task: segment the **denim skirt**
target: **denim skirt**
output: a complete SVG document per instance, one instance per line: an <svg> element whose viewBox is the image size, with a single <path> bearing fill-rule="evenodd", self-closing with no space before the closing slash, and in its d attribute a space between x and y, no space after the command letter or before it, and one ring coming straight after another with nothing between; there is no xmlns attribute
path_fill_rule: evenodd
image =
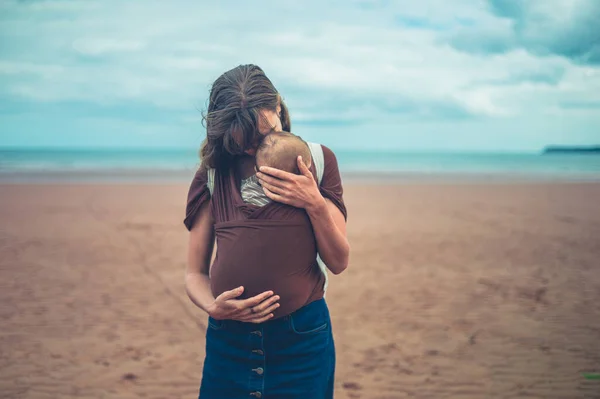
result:
<svg viewBox="0 0 600 399"><path fill-rule="evenodd" d="M245 399L252 398L275 399L294 399L298 398L333 399L335 364L335 350L330 317L327 305L323 298L309 304L289 315L259 324L246 323L229 320L216 320L209 317L206 339L206 353L199 395L199 399Z"/></svg>

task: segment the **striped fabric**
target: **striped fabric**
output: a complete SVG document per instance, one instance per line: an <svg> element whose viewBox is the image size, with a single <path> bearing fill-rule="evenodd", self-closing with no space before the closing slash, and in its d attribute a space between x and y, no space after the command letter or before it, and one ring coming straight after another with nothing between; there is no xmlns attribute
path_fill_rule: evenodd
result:
<svg viewBox="0 0 600 399"><path fill-rule="evenodd" d="M265 195L261 185L258 183L258 178L254 175L246 179L242 180L241 185L241 195L244 202L263 207L272 201Z"/></svg>

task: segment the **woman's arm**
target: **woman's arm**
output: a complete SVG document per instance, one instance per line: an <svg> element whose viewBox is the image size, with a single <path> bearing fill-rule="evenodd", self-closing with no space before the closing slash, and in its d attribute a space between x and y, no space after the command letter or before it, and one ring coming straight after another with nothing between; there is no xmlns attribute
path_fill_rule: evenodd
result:
<svg viewBox="0 0 600 399"><path fill-rule="evenodd" d="M186 291L190 299L194 304L208 313L208 310L215 300L211 293L209 275L209 271L211 259L214 247L214 231L213 227L214 223L209 206L209 202L205 202L199 211L195 223L190 231L188 247L188 259L185 277L185 281Z"/></svg>
<svg viewBox="0 0 600 399"><path fill-rule="evenodd" d="M307 207L306 210L310 218L316 238L320 257L334 274L338 274L344 271L348 267L350 249L346 234L346 222L344 217L340 210L328 199L322 197L323 203L319 199L315 205Z"/></svg>
<svg viewBox="0 0 600 399"><path fill-rule="evenodd" d="M278 306L279 296L273 294L271 290L248 299L242 300L235 299L243 293L243 287L224 292L216 298L213 297L210 286L209 271L214 244L214 222L208 201L203 204L199 210L194 224L190 231L188 251L188 261L185 276L185 285L188 296L194 304L205 311L215 319L231 319L248 322L259 323L274 317L272 313Z"/></svg>
<svg viewBox="0 0 600 399"><path fill-rule="evenodd" d="M305 209L310 217L316 239L320 257L334 274L338 274L344 271L348 266L350 249L346 234L346 221L340 210L328 199L324 198L321 194L312 174L299 156L298 158L298 166L302 174L297 175L269 167L261 167L257 174L266 195L272 200Z"/></svg>

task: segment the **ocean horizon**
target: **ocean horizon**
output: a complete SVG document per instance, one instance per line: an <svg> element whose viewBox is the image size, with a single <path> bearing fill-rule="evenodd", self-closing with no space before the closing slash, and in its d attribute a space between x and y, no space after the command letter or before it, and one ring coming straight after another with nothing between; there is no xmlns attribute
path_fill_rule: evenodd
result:
<svg viewBox="0 0 600 399"><path fill-rule="evenodd" d="M334 149L342 176L348 178L375 176L393 178L407 178L434 177L441 179L448 177L471 177L556 180L600 180L600 156L596 154L546 154L531 152L425 152L360 150ZM0 181L6 182L33 181L76 180L127 181L134 180L187 181L200 165L198 151L193 149L78 149L22 148L0 148Z"/></svg>

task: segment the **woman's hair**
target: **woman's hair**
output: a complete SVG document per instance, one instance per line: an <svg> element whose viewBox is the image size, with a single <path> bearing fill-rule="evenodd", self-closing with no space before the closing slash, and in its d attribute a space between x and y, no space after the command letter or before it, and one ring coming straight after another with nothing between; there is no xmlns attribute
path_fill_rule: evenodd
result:
<svg viewBox="0 0 600 399"><path fill-rule="evenodd" d="M288 111L279 94L262 69L255 65L249 64L236 67L222 74L212 85L207 112L203 116L203 121L206 128L207 134L200 150L201 168L216 168L229 162L237 155L243 154L245 150L257 147L262 137L258 129L261 118L268 123L260 110L270 110L276 112L277 106L281 105L281 113L280 117L283 131L291 131L291 125Z"/></svg>

